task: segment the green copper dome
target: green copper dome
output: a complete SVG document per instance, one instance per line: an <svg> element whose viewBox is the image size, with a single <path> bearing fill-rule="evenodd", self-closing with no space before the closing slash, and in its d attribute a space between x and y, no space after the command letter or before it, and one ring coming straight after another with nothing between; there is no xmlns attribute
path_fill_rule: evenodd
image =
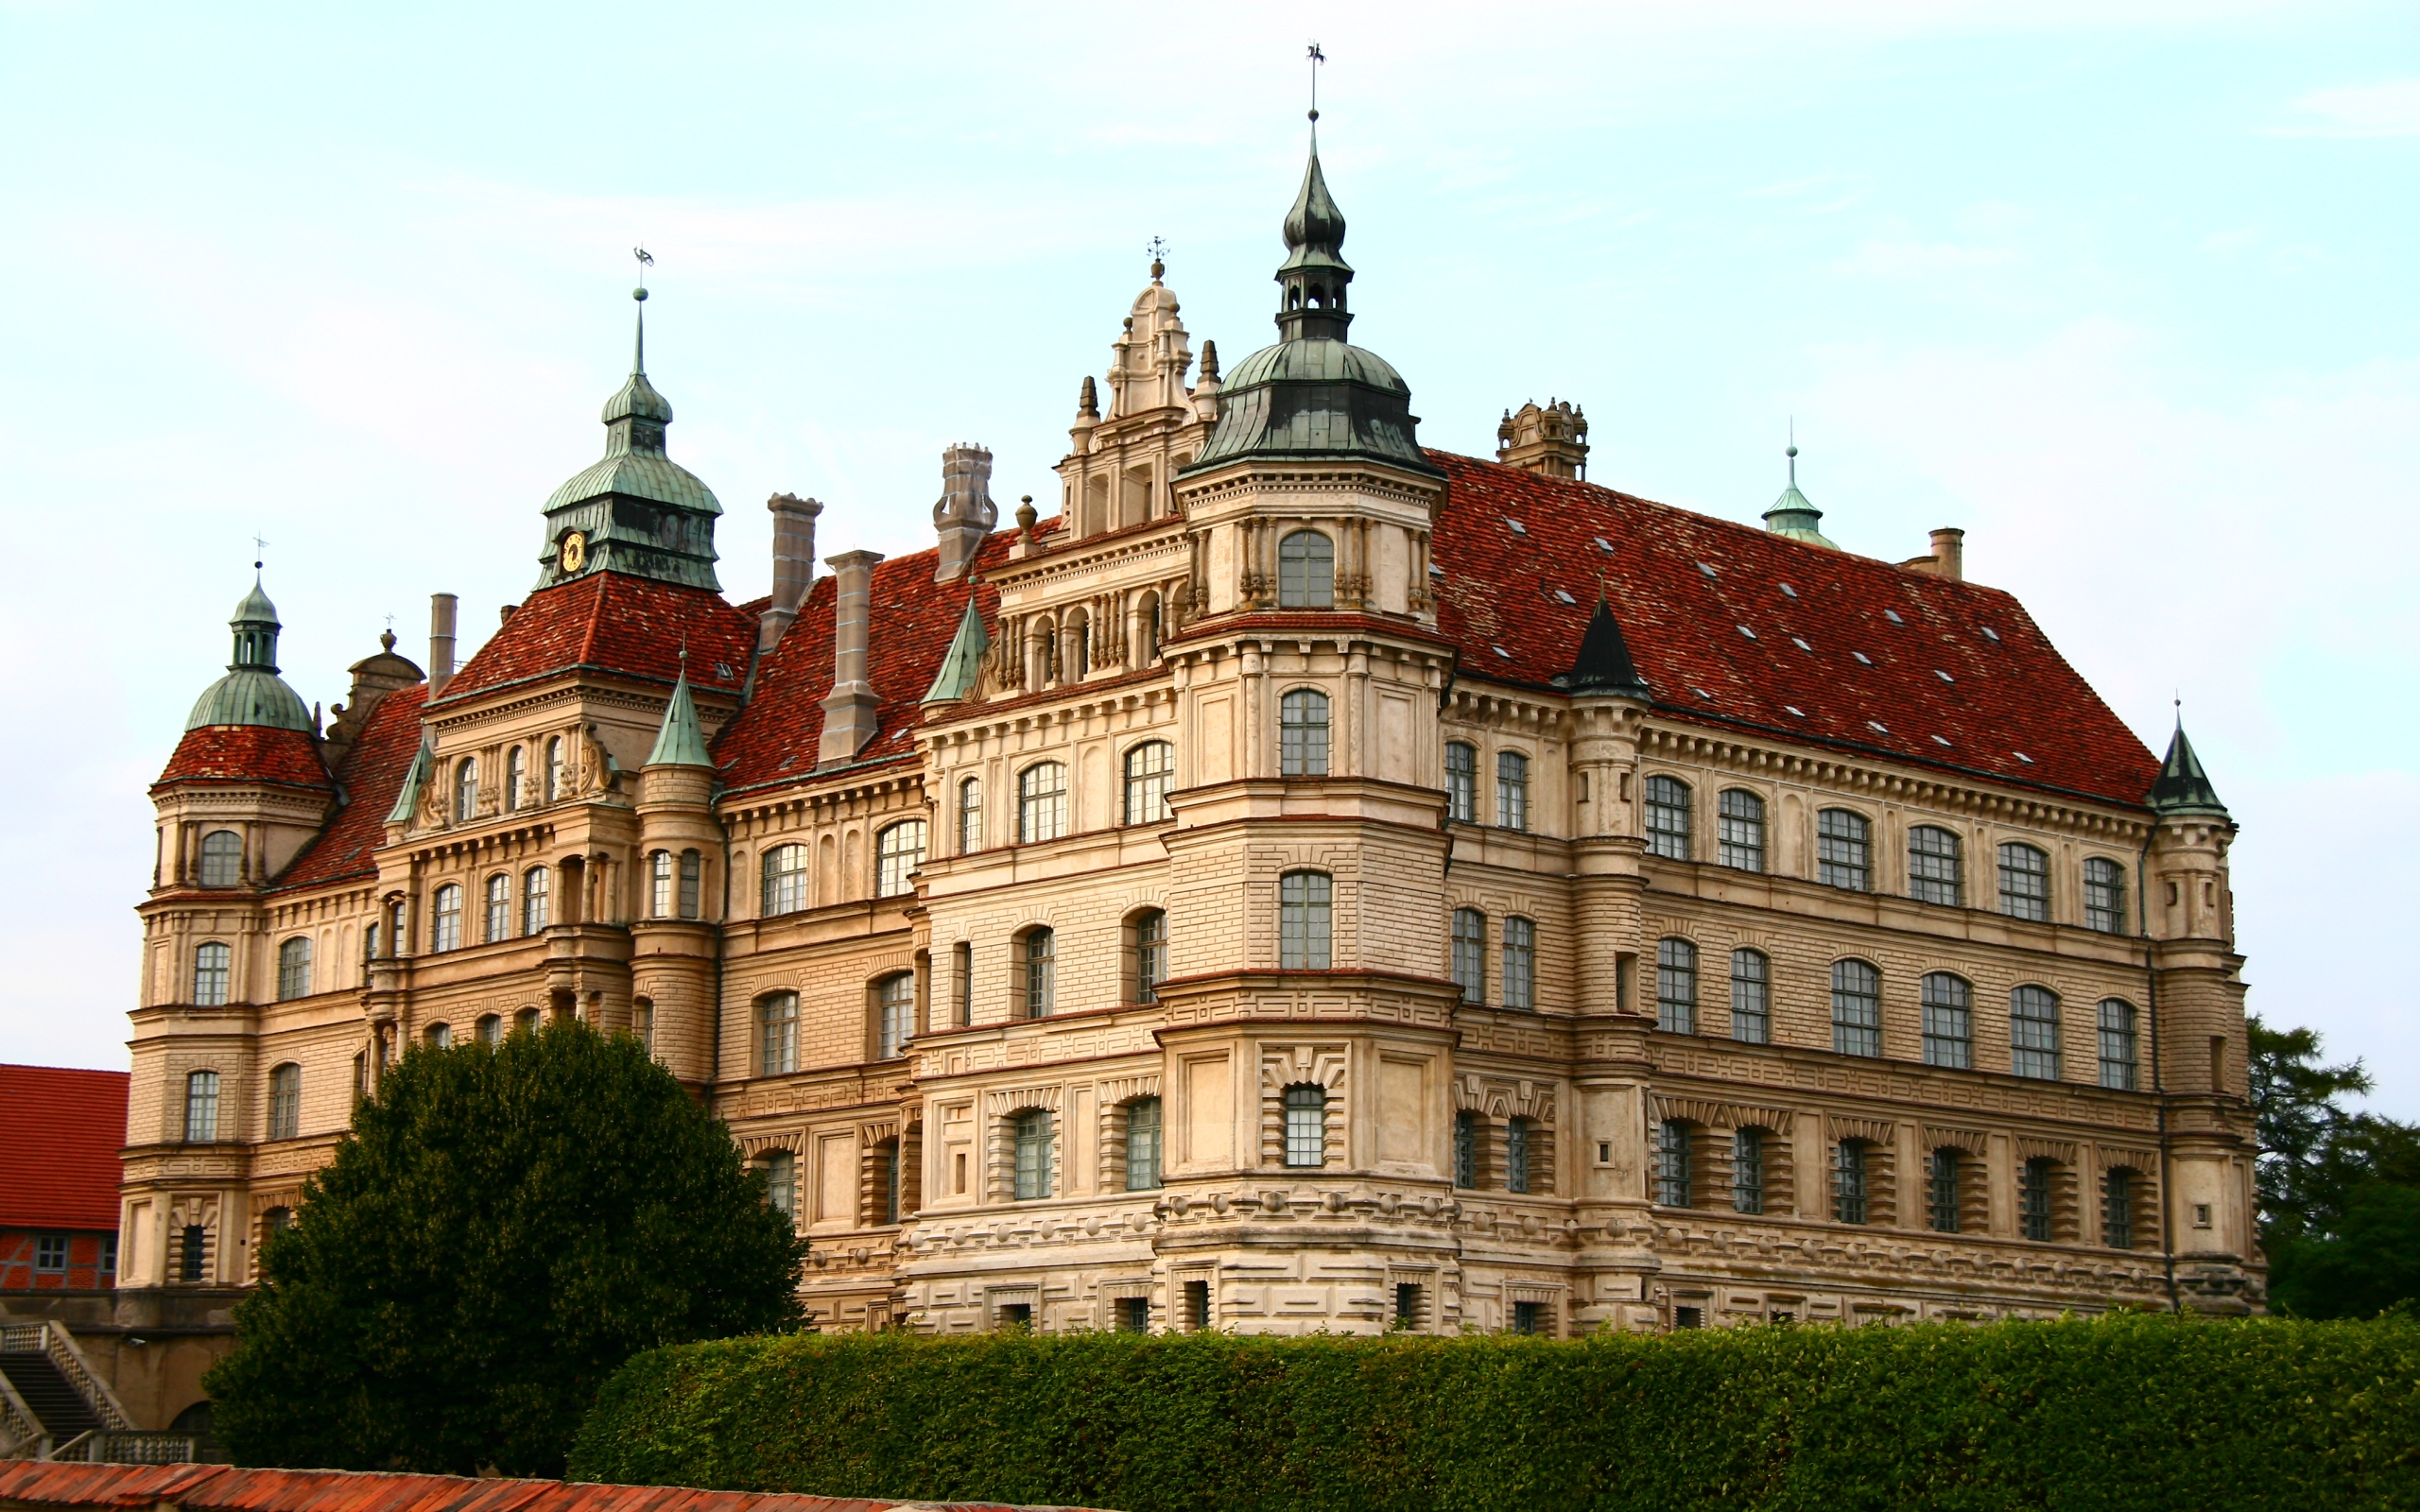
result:
<svg viewBox="0 0 2420 1512"><path fill-rule="evenodd" d="M313 729L310 713L301 698L278 675L275 647L282 627L273 605L257 580L229 623L233 634L233 657L226 676L211 685L193 707L184 729L189 730L215 726L257 726L307 731Z"/></svg>
<svg viewBox="0 0 2420 1512"><path fill-rule="evenodd" d="M1789 483L1784 492L1762 517L1769 531L1801 541L1837 550L1837 544L1822 534L1818 527L1823 514L1798 489L1795 482L1795 460L1798 451L1793 442L1787 450L1789 466Z"/></svg>

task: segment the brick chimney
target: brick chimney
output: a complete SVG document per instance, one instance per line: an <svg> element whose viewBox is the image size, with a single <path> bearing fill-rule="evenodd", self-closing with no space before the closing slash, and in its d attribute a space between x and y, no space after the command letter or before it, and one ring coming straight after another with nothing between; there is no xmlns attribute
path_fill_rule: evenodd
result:
<svg viewBox="0 0 2420 1512"><path fill-rule="evenodd" d="M429 679L432 699L441 696L454 672L458 597L452 593L432 593L431 610Z"/></svg>
<svg viewBox="0 0 2420 1512"><path fill-rule="evenodd" d="M856 551L826 559L837 575L834 634L836 677L832 691L821 703L825 716L818 752L818 766L841 765L853 761L877 730L879 700L867 679L872 569L885 558L879 553Z"/></svg>
<svg viewBox="0 0 2420 1512"><path fill-rule="evenodd" d="M760 623L759 652L770 652L794 620L813 582L815 522L823 507L819 502L785 492L771 495L767 506L775 518L772 550L773 582L769 604Z"/></svg>
<svg viewBox="0 0 2420 1512"><path fill-rule="evenodd" d="M940 541L935 582L954 582L963 576L997 520L997 509L988 494L994 455L977 443L958 443L943 449L943 492L932 512Z"/></svg>
<svg viewBox="0 0 2420 1512"><path fill-rule="evenodd" d="M1532 402L1526 403L1518 412L1507 411L1499 427L1498 462L1547 476L1584 479L1588 449L1585 413L1569 403L1552 400L1543 408Z"/></svg>

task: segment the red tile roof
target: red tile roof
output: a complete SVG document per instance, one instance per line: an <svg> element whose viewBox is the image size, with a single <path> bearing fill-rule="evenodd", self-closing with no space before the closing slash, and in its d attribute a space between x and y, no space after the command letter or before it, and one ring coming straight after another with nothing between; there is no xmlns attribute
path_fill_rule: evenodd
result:
<svg viewBox="0 0 2420 1512"><path fill-rule="evenodd" d="M118 1508L141 1512L170 1503L185 1512L873 1512L910 1504L898 1501L510 1479L469 1479L436 1475L254 1469L190 1464L155 1467L14 1461L0 1463L0 1503L21 1507ZM1017 1512L998 1503L912 1503L946 1512Z"/></svg>
<svg viewBox="0 0 2420 1512"><path fill-rule="evenodd" d="M1457 677L1542 687L1570 666L1601 583L1661 713L1691 723L1768 732L1783 738L2134 805L2144 802L2159 763L2056 650L2014 596L1998 589L1933 576L1634 497L1594 484L1549 478L1494 463L1432 451L1451 481L1434 536L1434 558L1442 567L1440 626L1461 647Z"/></svg>
<svg viewBox="0 0 2420 1512"><path fill-rule="evenodd" d="M297 857L274 885L276 890L292 890L375 873L374 850L385 842L384 819L392 809L421 741L420 713L426 701L427 687L424 683L389 693L373 707L361 732L340 763L336 776L345 800L332 822Z"/></svg>
<svg viewBox="0 0 2420 1512"><path fill-rule="evenodd" d="M268 783L326 790L332 786L316 740L308 731L260 726L210 726L186 731L155 785L183 782Z"/></svg>
<svg viewBox="0 0 2420 1512"><path fill-rule="evenodd" d="M0 1064L0 1228L60 1228L115 1232L119 1223L120 1148L126 1143L130 1074L119 1072Z"/></svg>
<svg viewBox="0 0 2420 1512"><path fill-rule="evenodd" d="M446 686L442 703L573 670L610 672L672 685L681 668L681 652L685 644L691 682L701 691L720 690L735 696L745 679L756 633L755 618L711 591L681 587L614 572L599 573L533 593Z"/></svg>

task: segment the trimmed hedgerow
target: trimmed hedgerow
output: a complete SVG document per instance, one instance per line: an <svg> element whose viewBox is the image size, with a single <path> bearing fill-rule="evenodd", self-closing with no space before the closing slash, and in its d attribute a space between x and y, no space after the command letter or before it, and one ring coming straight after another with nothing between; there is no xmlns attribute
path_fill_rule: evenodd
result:
<svg viewBox="0 0 2420 1512"><path fill-rule="evenodd" d="M1761 1328L1577 1340L992 1334L934 1339L899 1334L746 1338L668 1348L635 1357L605 1387L570 1459L574 1479L925 1500L976 1499L1158 1512L1342 1509L1868 1509L2420 1507L2420 1327L2408 1323L2212 1322L2134 1316L1982 1327Z"/></svg>

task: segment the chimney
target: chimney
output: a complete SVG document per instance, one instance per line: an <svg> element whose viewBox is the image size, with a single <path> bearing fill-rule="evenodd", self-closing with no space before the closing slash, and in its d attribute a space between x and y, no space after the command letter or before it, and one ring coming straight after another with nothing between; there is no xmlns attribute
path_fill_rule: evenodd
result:
<svg viewBox="0 0 2420 1512"><path fill-rule="evenodd" d="M455 670L457 595L446 593L432 593L430 638L430 663L429 679L432 698L441 697Z"/></svg>
<svg viewBox="0 0 2420 1512"><path fill-rule="evenodd" d="M878 698L866 678L870 626L870 591L872 568L885 558L878 552L856 551L826 559L837 575L834 635L836 676L833 690L821 703L825 715L818 754L819 767L850 763L875 733L878 721Z"/></svg>
<svg viewBox="0 0 2420 1512"><path fill-rule="evenodd" d="M1553 477L1584 479L1587 453L1587 423L1582 411L1571 404L1551 399L1544 408L1530 401L1517 412L1507 412L1499 428L1498 463Z"/></svg>
<svg viewBox="0 0 2420 1512"><path fill-rule="evenodd" d="M1954 581L1962 581L1962 529L1945 527L1932 530L1929 534L1935 574Z"/></svg>
<svg viewBox="0 0 2420 1512"><path fill-rule="evenodd" d="M977 443L953 444L942 451L944 491L932 512L940 541L935 582L953 582L964 576L997 520L997 509L987 492L994 455Z"/></svg>
<svg viewBox="0 0 2420 1512"><path fill-rule="evenodd" d="M774 517L773 580L770 602L760 622L759 653L770 652L794 620L812 584L815 523L823 507L817 501L784 492L771 495L767 506Z"/></svg>

